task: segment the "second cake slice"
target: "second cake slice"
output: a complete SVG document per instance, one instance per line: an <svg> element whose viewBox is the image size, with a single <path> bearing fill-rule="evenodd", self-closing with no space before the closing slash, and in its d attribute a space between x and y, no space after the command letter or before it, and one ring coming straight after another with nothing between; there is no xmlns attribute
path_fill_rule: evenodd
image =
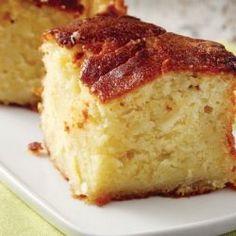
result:
<svg viewBox="0 0 236 236"><path fill-rule="evenodd" d="M96 15L97 13L116 14L125 14L126 9L122 0L61 0L1 0L0 3L0 103L9 104L16 104L26 106L35 106L39 100L41 81L44 74L44 70L41 58L42 56L39 50L42 41L41 34L48 29L68 23L76 18L83 18Z"/></svg>

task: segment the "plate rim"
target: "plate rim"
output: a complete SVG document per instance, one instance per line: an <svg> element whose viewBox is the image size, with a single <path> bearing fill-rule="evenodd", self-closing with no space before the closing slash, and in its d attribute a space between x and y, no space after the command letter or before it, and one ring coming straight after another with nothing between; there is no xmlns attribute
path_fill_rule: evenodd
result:
<svg viewBox="0 0 236 236"><path fill-rule="evenodd" d="M40 197L26 185L23 180L18 179L0 160L0 180L18 197L28 206L32 209L39 215L53 226L60 231L65 234L74 235L97 236L104 236L104 234L97 234L93 232L85 232L77 226L75 226L58 213L56 209L48 202L44 199ZM161 235L176 235L183 234L190 231L190 230L195 232L200 230L208 233L214 227L216 227L215 233L219 233L221 234L231 230L235 230L236 224L235 226L236 216L236 212L226 216L218 217L211 219L189 224L176 226L157 231L157 230L147 232L141 232L129 234L122 234L122 236L140 236L145 234L146 236ZM118 236L115 234L106 234L112 236ZM225 222L228 224L224 227Z"/></svg>

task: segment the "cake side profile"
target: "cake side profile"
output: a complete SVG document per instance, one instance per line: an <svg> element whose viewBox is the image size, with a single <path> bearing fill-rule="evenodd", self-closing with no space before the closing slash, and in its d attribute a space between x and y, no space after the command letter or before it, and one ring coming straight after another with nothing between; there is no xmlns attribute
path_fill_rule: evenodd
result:
<svg viewBox="0 0 236 236"><path fill-rule="evenodd" d="M42 127L46 143L52 160L58 168L68 179L74 195L81 197L91 203L102 205L112 200L120 200L158 195L173 196L186 196L203 193L235 185L236 181L236 160L232 130L235 113L234 96L236 72L236 57L220 44L214 42L190 38L167 32L162 28L131 17L98 16L84 21L77 21L69 26L53 29L44 35L45 42L42 47L47 74L43 82Z"/></svg>
<svg viewBox="0 0 236 236"><path fill-rule="evenodd" d="M0 87L0 103L8 104L29 105L34 105L39 99L38 94L40 91L41 79L45 72L41 61L42 55L38 49L41 44L41 34L46 30L59 25L63 25L68 23L76 18L83 18L92 16L98 13L104 13L109 14L109 10L113 14L125 14L126 8L122 0L98 0L100 1L72 0L67 1L61 0L50 0L46 1L36 0L10 0L8 1L0 0Z"/></svg>

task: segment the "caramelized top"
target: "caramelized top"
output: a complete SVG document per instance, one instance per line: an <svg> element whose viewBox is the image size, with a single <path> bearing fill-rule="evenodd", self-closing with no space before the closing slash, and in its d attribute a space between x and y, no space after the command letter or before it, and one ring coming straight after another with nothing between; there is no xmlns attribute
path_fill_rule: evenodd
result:
<svg viewBox="0 0 236 236"><path fill-rule="evenodd" d="M71 24L65 27L61 27L50 30L45 36L47 38L53 37L59 45L69 48L73 47L77 44L80 44L92 47L99 43L103 46L108 43L116 44L116 48L132 40L135 40L147 38L154 36L157 36L165 32L165 30L152 24L142 22L136 18L128 16L123 16L119 17L113 16L96 16L96 17L81 21L82 20L76 20Z"/></svg>
<svg viewBox="0 0 236 236"><path fill-rule="evenodd" d="M34 0L35 4L40 7L44 5L52 7L55 7L61 10L73 12L77 12L81 14L82 14L84 10L84 6L82 5L80 0Z"/></svg>
<svg viewBox="0 0 236 236"><path fill-rule="evenodd" d="M99 98L101 102L107 102L128 92L148 82L160 77L160 75L168 72L181 71L213 73L219 73L224 72L236 75L236 57L231 53L225 50L224 46L218 43L186 37L167 32L163 28L147 23L141 22L139 19L128 16L114 17L116 16L99 16L83 21L77 21L66 27L53 29L44 35L46 40L55 40L57 44L63 47L75 49L74 63L82 66L81 80L90 90L94 94Z"/></svg>

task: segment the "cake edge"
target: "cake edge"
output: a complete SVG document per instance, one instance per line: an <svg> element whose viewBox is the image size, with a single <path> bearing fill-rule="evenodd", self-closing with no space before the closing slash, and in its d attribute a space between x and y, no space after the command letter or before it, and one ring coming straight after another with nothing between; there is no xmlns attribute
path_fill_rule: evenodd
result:
<svg viewBox="0 0 236 236"><path fill-rule="evenodd" d="M176 189L169 191L161 190L159 189L151 191L146 192L142 192L134 194L135 193L131 194L117 193L112 196L108 194L105 194L93 200L89 199L86 195L82 194L79 195L74 193L76 192L70 187L71 194L74 199L76 199L84 201L85 203L95 205L101 207L113 201L122 201L140 199L146 199L148 198L157 196L162 197L166 197L175 199L180 198L186 198L196 196L213 192L229 188L236 191L236 183L234 186L234 184L230 182L226 182L224 188L209 186L211 185L206 185L198 186L194 187L194 186L197 182L189 186L190 185L186 186L191 190L184 192L178 191L182 188L181 187L177 187ZM61 175L65 181L69 181L68 177L58 165L55 160L53 160L50 156L50 160L53 164L53 165Z"/></svg>
<svg viewBox="0 0 236 236"><path fill-rule="evenodd" d="M85 203L95 205L101 207L113 201L122 201L140 199L145 199L157 196L162 197L175 198L173 199L180 198L186 198L196 196L213 192L229 188L236 191L236 183L228 182L224 183L224 187L215 187L206 184L201 186L197 185L198 181L191 185L185 186L189 191L180 191L183 186L178 187L173 190L169 191L162 190L158 189L146 192L135 193L129 194L131 193L125 194L119 192L112 196L108 194L104 194L104 195L91 200L84 194L77 195L70 185L70 191L73 198L84 201ZM65 181L69 182L69 178L65 172L60 168L56 160L50 155L50 151L48 147L44 141L44 144L48 151L49 159L52 163L55 169L58 171ZM231 154L231 155L233 159L233 154Z"/></svg>
<svg viewBox="0 0 236 236"><path fill-rule="evenodd" d="M212 74L229 73L236 77L236 56L232 53L226 50L225 46L219 43L207 40L197 39L168 32L159 26L142 21L139 19L128 15L124 16L100 16L102 15L82 21L77 20L66 26L52 29L44 33L43 38L44 42L49 42L54 43L63 48L77 50L76 46L81 46L83 51L78 51L78 55L85 55L86 64L82 64L83 72L80 79L90 90L90 93L99 98L101 103L106 103L124 95L141 86L155 79L157 75L162 75L169 72L189 71L193 73L202 72ZM107 52L109 48L116 52L124 50L131 51L134 44L143 43L139 49L127 56L126 60L120 63L122 56L112 62L107 60ZM100 44L101 49L87 58L86 51L92 51ZM96 74L96 79L94 79L92 74L86 73L98 65L99 70L92 72ZM81 57L77 58L75 52L74 65L81 65ZM148 39L155 39L154 42L149 43ZM105 67L109 67L108 71L103 71ZM98 63L104 60L104 65ZM124 75L121 80L120 74ZM125 23L126 28L122 27Z"/></svg>

